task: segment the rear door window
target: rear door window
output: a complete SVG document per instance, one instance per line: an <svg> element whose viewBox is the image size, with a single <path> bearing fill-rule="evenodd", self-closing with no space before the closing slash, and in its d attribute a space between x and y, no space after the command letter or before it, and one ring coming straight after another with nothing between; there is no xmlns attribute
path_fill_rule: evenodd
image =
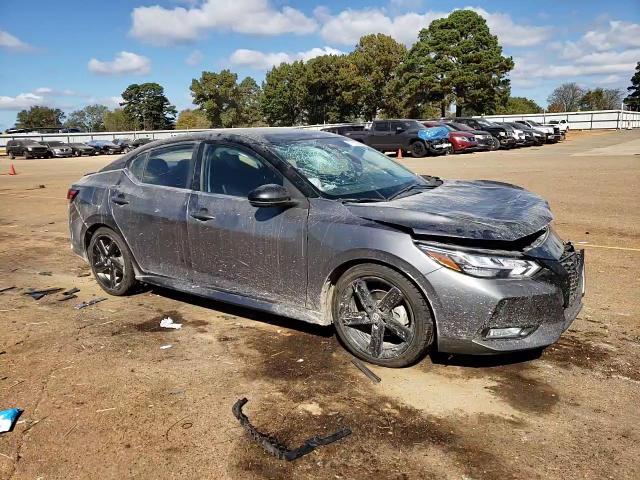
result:
<svg viewBox="0 0 640 480"><path fill-rule="evenodd" d="M130 163L127 169L130 174L137 180L141 182L143 177L144 169L147 155L146 151L145 153L137 155Z"/></svg>
<svg viewBox="0 0 640 480"><path fill-rule="evenodd" d="M180 188L187 188L188 180L190 176L193 154L195 143L168 146L155 149L149 152L142 176L142 182L147 184Z"/></svg>

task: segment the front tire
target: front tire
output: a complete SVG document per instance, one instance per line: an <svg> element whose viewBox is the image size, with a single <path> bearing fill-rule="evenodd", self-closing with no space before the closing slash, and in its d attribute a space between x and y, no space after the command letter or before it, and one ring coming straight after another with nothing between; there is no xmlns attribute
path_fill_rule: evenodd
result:
<svg viewBox="0 0 640 480"><path fill-rule="evenodd" d="M87 255L93 274L100 287L108 293L115 296L122 296L131 292L136 283L131 254L121 236L109 228L101 227L93 234L87 250Z"/></svg>
<svg viewBox="0 0 640 480"><path fill-rule="evenodd" d="M491 151L494 151L500 149L500 142L497 138L493 137L492 138L492 144L490 148Z"/></svg>
<svg viewBox="0 0 640 480"><path fill-rule="evenodd" d="M425 157L427 154L427 148L423 141L416 141L411 144L410 149L411 154L413 157L418 158Z"/></svg>
<svg viewBox="0 0 640 480"><path fill-rule="evenodd" d="M415 285L400 273L388 267L376 264L359 264L347 270L337 282L333 299L332 312L335 328L340 339L347 349L355 356L370 363L395 368L411 365L423 357L434 340L434 327L430 309L425 298Z"/></svg>

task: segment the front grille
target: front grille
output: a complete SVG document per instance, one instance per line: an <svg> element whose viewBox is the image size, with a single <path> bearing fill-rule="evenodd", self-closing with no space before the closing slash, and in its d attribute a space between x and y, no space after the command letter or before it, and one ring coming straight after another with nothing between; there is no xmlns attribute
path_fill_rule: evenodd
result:
<svg viewBox="0 0 640 480"><path fill-rule="evenodd" d="M566 243L560 262L566 273L566 277L562 280L562 288L565 302L565 306L573 305L581 291L580 290L581 262L581 257L571 243Z"/></svg>

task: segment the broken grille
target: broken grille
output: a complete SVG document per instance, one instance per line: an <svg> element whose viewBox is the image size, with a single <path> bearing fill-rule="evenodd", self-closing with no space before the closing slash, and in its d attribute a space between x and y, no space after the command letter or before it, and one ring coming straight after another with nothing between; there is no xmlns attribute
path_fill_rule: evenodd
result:
<svg viewBox="0 0 640 480"><path fill-rule="evenodd" d="M564 282L563 291L565 302L565 306L573 305L580 292L579 286L580 280L580 256L571 244L566 244L565 248L560 262L564 269L567 275Z"/></svg>

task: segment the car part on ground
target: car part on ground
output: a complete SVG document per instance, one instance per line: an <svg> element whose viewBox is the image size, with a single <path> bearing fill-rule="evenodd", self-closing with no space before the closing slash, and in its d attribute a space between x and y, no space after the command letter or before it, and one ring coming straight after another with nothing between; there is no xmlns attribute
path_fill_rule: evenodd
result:
<svg viewBox="0 0 640 480"><path fill-rule="evenodd" d="M281 460L292 461L310 453L320 446L328 445L348 436L353 432L348 428L344 428L332 434L325 436L315 436L305 440L301 446L290 450L283 445L276 439L260 432L253 426L246 415L242 411L244 405L248 402L247 398L241 398L233 405L232 410L233 414L239 421L242 426L256 442L258 442L267 453Z"/></svg>
<svg viewBox="0 0 640 480"><path fill-rule="evenodd" d="M550 226L553 218L546 200L517 186L491 181L458 181L418 176L393 160L353 139L323 132L291 129L228 129L156 141L120 158L98 172L84 177L69 188L69 225L73 250L88 262L101 288L114 295L127 295L139 281L324 325L334 324L342 343L357 357L381 365L397 367L417 362L431 347L449 353L491 353L540 348L555 342L574 319L582 306L584 255L559 239Z"/></svg>

